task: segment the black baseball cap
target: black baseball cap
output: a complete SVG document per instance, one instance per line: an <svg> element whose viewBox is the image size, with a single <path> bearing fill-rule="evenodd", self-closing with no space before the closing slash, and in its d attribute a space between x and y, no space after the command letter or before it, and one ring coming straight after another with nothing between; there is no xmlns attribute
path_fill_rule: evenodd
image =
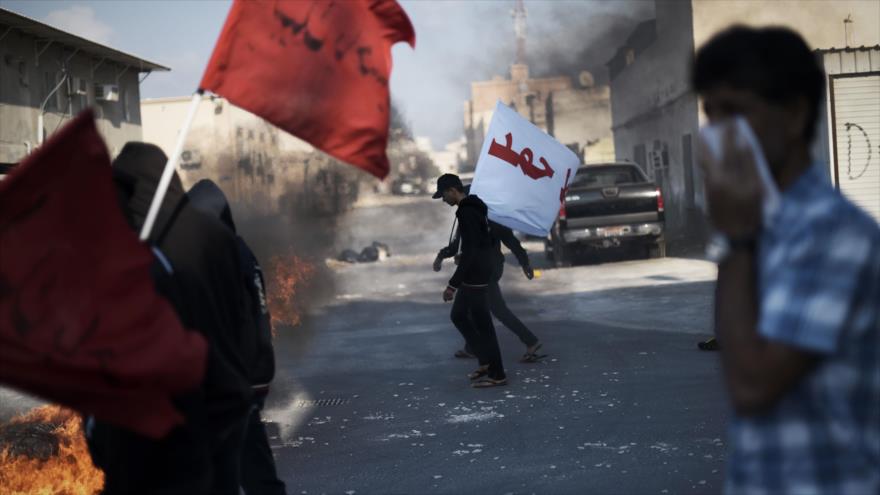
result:
<svg viewBox="0 0 880 495"><path fill-rule="evenodd" d="M441 198L444 191L450 188L457 187L461 189L464 187L459 177L454 174L442 174L437 180L437 191L433 194L432 198L435 199Z"/></svg>

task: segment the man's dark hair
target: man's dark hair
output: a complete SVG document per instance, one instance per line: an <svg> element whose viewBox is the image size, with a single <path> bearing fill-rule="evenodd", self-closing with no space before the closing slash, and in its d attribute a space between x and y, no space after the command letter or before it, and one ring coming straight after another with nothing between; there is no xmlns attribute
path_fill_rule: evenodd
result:
<svg viewBox="0 0 880 495"><path fill-rule="evenodd" d="M692 84L695 91L701 93L723 85L737 89L750 91L769 102L780 104L789 103L802 95L810 106L809 123L805 129L805 137L809 142L814 135L820 104L823 97L825 75L816 55L811 51L801 36L790 29L781 27L753 28L742 26L734 26L713 36L697 53L692 68Z"/></svg>

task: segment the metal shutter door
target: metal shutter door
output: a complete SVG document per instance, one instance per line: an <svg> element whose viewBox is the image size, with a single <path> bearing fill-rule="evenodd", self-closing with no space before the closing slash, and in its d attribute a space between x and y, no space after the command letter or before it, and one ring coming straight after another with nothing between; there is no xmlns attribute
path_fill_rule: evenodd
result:
<svg viewBox="0 0 880 495"><path fill-rule="evenodd" d="M880 222L880 75L871 75L862 76L833 77L834 122L836 138L835 146L838 188L852 201Z"/></svg>

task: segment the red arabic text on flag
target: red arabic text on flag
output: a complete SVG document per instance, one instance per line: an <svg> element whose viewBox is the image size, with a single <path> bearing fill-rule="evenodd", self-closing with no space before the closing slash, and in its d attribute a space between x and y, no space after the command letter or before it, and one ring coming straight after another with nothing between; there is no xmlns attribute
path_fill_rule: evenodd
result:
<svg viewBox="0 0 880 495"><path fill-rule="evenodd" d="M200 89L209 90L228 99L232 103L265 119L336 158L383 178L388 174L389 166L386 154L390 110L389 81L392 64L390 49L395 42L404 41L414 46L415 34L409 19L395 0L297 1L235 0L200 85Z"/></svg>

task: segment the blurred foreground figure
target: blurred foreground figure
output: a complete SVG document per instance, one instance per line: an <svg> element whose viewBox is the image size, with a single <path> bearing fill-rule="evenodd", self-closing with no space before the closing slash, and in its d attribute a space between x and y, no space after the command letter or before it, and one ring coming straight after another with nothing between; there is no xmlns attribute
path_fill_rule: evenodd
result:
<svg viewBox="0 0 880 495"><path fill-rule="evenodd" d="M254 395L241 450L241 485L247 495L285 494L285 485L277 476L274 459L260 413L264 406L275 371L275 365L271 324L262 270L255 256L242 238L236 234L242 274L240 282L246 293L246 313L252 321L242 336L242 354ZM227 199L221 189L212 180L204 179L195 184L186 194L195 208L221 221L235 234L236 230Z"/></svg>
<svg viewBox="0 0 880 495"><path fill-rule="evenodd" d="M209 358L204 381L198 392L177 399L176 404L185 415L186 423L161 440L152 440L125 429L104 422L89 420L87 430L87 439L94 463L105 472L105 494L161 493L202 493L239 494L238 468L239 452L229 446L242 437L251 394L240 354L239 334L246 321L243 315L244 295L239 279L239 258L235 237L219 222L197 211L187 203L179 178L174 175L149 242L158 258L152 273L157 289L173 306L183 324L203 334L209 342ZM142 143L128 143L113 163L114 177L122 210L135 232L140 230L167 158L157 146Z"/></svg>
<svg viewBox="0 0 880 495"><path fill-rule="evenodd" d="M700 161L706 176L706 194L712 223L727 239L727 249L719 264L715 310L715 324L727 386L735 412L731 418L725 492L729 494L880 494L880 238L878 224L829 185L824 163L811 164L809 149L823 95L824 75L815 57L798 34L783 28L754 29L736 26L715 36L698 51L693 69L693 86L703 99L709 122L727 127L721 153L713 157L703 144ZM763 153L780 196L773 215L762 219L762 201L767 193L756 171L756 153ZM757 136L758 147L743 146L730 121L742 117Z"/></svg>

